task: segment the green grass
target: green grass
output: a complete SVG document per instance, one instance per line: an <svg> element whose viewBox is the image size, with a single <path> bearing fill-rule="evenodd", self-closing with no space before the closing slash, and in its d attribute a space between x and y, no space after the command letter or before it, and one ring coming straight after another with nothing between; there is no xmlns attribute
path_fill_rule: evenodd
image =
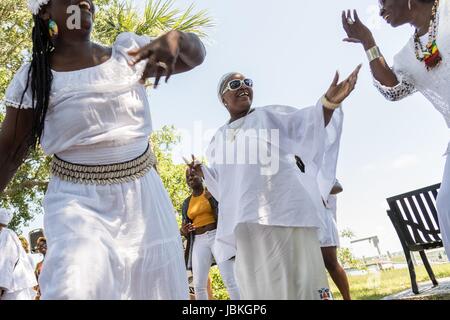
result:
<svg viewBox="0 0 450 320"><path fill-rule="evenodd" d="M349 276L349 280L352 299L357 300L377 300L389 295L395 294L410 288L410 279L408 269L399 269L380 272L380 273L356 276ZM450 277L450 264L444 264L440 265L432 265L436 278L441 278ZM416 268L417 282L430 281L424 267L422 266ZM342 299L342 297L331 279L329 279L330 286L334 295L335 299ZM450 299L450 295L443 295L434 298Z"/></svg>

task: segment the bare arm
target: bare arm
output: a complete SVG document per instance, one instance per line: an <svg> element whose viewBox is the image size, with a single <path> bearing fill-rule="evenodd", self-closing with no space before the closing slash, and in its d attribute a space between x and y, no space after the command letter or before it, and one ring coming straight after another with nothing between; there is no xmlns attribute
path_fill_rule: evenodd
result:
<svg viewBox="0 0 450 320"><path fill-rule="evenodd" d="M1 126L0 135L0 192L3 192L7 185L14 175L26 156L29 148L26 142L31 133L32 123L32 110L27 110L8 107L7 108L6 116Z"/></svg>
<svg viewBox="0 0 450 320"><path fill-rule="evenodd" d="M361 43L365 51L366 51L377 45L371 31L360 21L356 10L353 11L353 19L350 11L342 11L342 23L348 37L344 39L344 41L354 43ZM375 79L383 85L387 87L394 87L400 83L396 75L389 66L383 57L371 61L370 66L371 70ZM349 19L355 20L353 24L348 23Z"/></svg>

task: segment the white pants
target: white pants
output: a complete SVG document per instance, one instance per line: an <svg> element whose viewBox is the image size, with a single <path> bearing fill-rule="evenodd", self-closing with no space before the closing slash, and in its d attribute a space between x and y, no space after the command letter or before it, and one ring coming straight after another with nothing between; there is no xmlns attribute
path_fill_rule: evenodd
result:
<svg viewBox="0 0 450 320"><path fill-rule="evenodd" d="M269 226L247 223L240 223L236 229L236 243L237 247L236 262L236 278L243 300L311 300L330 299L331 297L316 228L288 227Z"/></svg>
<svg viewBox="0 0 450 320"><path fill-rule="evenodd" d="M216 230L212 230L200 235L196 235L195 237L192 255L192 268L193 278L196 300L208 300L207 289L207 281L213 255L215 256L213 248L216 232ZM234 269L234 259L218 263L218 267L224 283L229 294L231 300L239 300L240 298L239 290L235 280Z"/></svg>
<svg viewBox="0 0 450 320"><path fill-rule="evenodd" d="M441 186L436 203L438 213L439 225L444 246L446 251L447 257L450 262L450 158L447 157L444 173Z"/></svg>

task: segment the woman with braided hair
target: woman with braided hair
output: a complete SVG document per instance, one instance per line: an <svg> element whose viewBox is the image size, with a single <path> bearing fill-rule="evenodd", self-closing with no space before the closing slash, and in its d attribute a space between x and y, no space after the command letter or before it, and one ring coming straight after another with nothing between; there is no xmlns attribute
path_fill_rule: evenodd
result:
<svg viewBox="0 0 450 320"><path fill-rule="evenodd" d="M446 0L380 0L380 15L394 28L408 23L415 28L415 32L400 52L395 56L393 67L389 67L381 53L370 30L362 23L355 9L353 18L350 11L341 13L343 26L348 36L344 41L363 44L369 59L375 86L385 98L391 101L397 101L407 97L417 92L422 93L443 116L449 128L450 128L450 24L450 2ZM450 260L450 161L448 157L450 150L450 143L446 153L447 158L442 183L436 203L441 234L447 255Z"/></svg>
<svg viewBox="0 0 450 320"><path fill-rule="evenodd" d="M54 155L51 167L52 175L44 201L44 222L48 247L45 264L39 279L42 299L188 299L188 286L183 258L183 250L173 207L159 177L154 169L155 159L148 142L151 126L149 103L143 83L148 77L155 77L155 87L163 76L168 80L172 74L189 71L203 62L205 55L203 44L194 34L172 31L156 39L131 33L121 33L111 47L105 47L90 40L94 19L94 4L92 0L27 0L34 19L32 60L21 67L8 87L5 97L7 111L0 135L0 186L2 192L29 151L39 142L46 154ZM73 17L78 18L79 25L69 25ZM66 12L76 12L74 17Z"/></svg>

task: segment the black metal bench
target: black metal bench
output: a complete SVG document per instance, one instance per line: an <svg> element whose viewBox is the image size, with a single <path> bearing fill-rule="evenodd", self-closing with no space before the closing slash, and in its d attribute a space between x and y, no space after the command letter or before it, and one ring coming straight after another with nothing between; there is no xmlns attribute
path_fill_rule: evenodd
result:
<svg viewBox="0 0 450 320"><path fill-rule="evenodd" d="M436 200L440 186L440 184L436 184L428 187L403 194L393 197L387 199L389 207L388 214L398 235L404 251L410 274L412 290L415 294L419 293L414 265L411 256L412 252L418 251L434 287L438 285L438 283L426 255L425 250L443 247L438 221L436 206Z"/></svg>

